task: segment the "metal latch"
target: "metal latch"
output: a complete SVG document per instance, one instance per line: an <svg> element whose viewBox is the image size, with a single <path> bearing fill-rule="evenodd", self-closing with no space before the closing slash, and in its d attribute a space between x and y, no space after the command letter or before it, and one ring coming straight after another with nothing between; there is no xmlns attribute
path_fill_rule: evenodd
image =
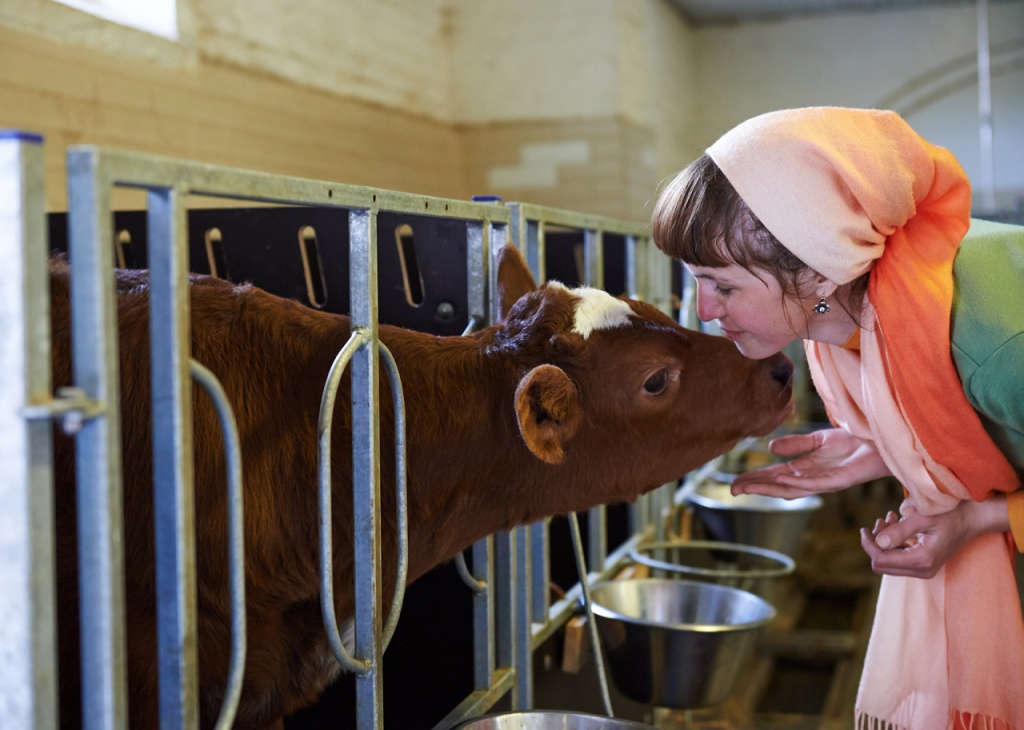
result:
<svg viewBox="0 0 1024 730"><path fill-rule="evenodd" d="M101 415L107 410L99 401L88 398L83 390L77 387L61 387L56 392L56 397L46 402L33 404L25 406L21 409L21 416L29 420L59 420L62 430L69 435L77 434L81 429L84 421Z"/></svg>

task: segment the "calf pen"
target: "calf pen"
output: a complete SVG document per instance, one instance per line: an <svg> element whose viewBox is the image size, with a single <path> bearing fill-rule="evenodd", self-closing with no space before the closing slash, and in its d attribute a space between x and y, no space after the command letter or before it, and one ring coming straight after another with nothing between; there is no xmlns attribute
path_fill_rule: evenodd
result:
<svg viewBox="0 0 1024 730"><path fill-rule="evenodd" d="M78 455L80 534L82 601L83 718L86 728L128 728L124 657L123 554L116 366L110 271L116 264L150 269L152 288L154 383L154 422L163 447L154 459L160 515L157 532L161 716L165 727L196 727L194 619L194 547L191 536L188 409L193 373L203 386L217 389L187 357L186 275L190 269L245 281L320 308L347 312L358 335L351 352L354 398L354 496L356 507L355 658L338 656L355 674L354 720L358 728L382 728L385 702L381 654L393 625L381 627L376 550L381 515L375 477L379 470L377 435L378 320L447 335L481 327L494 319L494 253L508 240L519 245L539 282L551 278L640 297L672 311L673 275L664 258L635 224L519 203L467 202L273 175L89 147L68 150L68 215L46 217L41 139L31 134L3 133L0 144L0 247L9 270L0 284L0 317L4 330L0 460L10 473L3 483L3 629L3 686L0 710L13 728L57 726L53 559L52 422L75 434ZM552 602L552 523L547 521L483 539L455 569L470 603L472 669L467 692L430 723L441 730L505 702L514 709L533 706L533 653L574 615L583 588L577 583ZM670 484L627 507L597 507L587 515L588 582L602 581L622 568L630 550L643 540L662 539L676 484ZM75 388L53 395L50 377L47 260L65 230L77 284L73 293ZM141 188L147 195L146 213L112 213L111 188ZM188 195L248 201L282 207L188 211ZM231 692L221 712L221 726L231 726ZM235 637L244 637L244 613L236 613ZM245 643L236 638L234 666L240 666ZM252 243L276 239L275 226L284 231L277 247ZM403 295L377 301L384 287ZM377 246L381 230L395 243Z"/></svg>

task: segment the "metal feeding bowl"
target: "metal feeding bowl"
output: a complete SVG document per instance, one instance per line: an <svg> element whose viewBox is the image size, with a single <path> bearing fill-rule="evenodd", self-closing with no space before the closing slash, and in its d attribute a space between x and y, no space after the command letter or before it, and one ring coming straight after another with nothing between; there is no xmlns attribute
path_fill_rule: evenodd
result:
<svg viewBox="0 0 1024 730"><path fill-rule="evenodd" d="M714 541L689 541L683 542L663 541L644 544L631 550L630 556L633 561L651 568L653 577L680 578L723 585L748 591L770 601L772 588L778 579L794 573L795 561L788 555L756 546Z"/></svg>
<svg viewBox="0 0 1024 730"><path fill-rule="evenodd" d="M731 495L729 484L721 481L702 482L683 497L714 538L722 541L757 546L791 556L795 555L812 512L822 506L822 498L815 495L790 500L774 497L747 494L735 496ZM723 478L731 480L729 475L721 474Z"/></svg>
<svg viewBox="0 0 1024 730"><path fill-rule="evenodd" d="M653 726L642 723L588 714L554 711L522 711L484 716L458 725L451 730L655 730Z"/></svg>
<svg viewBox="0 0 1024 730"><path fill-rule="evenodd" d="M776 611L769 603L749 592L714 584L672 579L614 580L596 585L591 590L593 611L614 683L620 693L634 701L660 707L693 709L718 705L728 698L761 630L774 618Z"/></svg>

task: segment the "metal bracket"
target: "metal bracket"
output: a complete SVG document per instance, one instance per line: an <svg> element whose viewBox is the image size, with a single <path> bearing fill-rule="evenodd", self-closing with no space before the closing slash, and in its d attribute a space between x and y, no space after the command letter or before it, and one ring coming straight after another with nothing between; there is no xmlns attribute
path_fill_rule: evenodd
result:
<svg viewBox="0 0 1024 730"><path fill-rule="evenodd" d="M62 430L69 435L77 434L81 429L84 421L104 414L106 410L105 406L98 401L88 398L82 388L72 387L61 387L56 392L56 397L46 402L24 406L19 412L26 420L59 420Z"/></svg>

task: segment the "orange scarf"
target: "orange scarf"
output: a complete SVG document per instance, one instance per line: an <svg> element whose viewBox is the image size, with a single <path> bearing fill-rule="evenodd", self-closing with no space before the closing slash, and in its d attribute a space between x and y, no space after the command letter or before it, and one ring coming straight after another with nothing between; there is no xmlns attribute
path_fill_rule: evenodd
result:
<svg viewBox="0 0 1024 730"><path fill-rule="evenodd" d="M939 515L966 499L983 500L995 492L1009 492L1020 486L1013 468L991 440L965 396L950 355L949 327L953 289L952 266L958 245L969 225L970 191L966 176L949 151L930 145L892 112L825 108L774 112L743 123L707 150L747 204L777 238L812 268L841 285L871 269L859 352L813 342L805 342L812 378L832 420L858 437L872 439L889 469L903 484L921 513ZM857 729L938 730L945 728L1024 730L1024 631L1009 542L1006 535L986 534L964 547L930 580L884 576L857 702Z"/></svg>

